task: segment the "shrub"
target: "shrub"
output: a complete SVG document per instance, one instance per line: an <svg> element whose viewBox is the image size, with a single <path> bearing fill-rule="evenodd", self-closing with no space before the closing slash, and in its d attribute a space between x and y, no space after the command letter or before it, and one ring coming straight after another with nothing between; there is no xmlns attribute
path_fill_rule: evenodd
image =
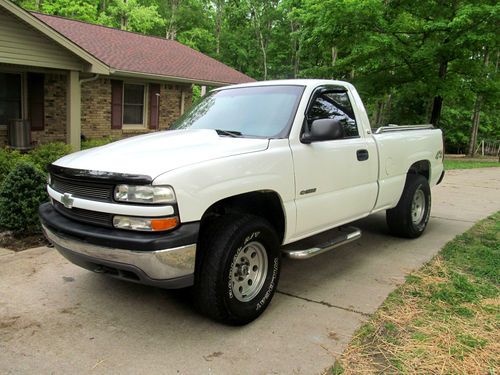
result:
<svg viewBox="0 0 500 375"><path fill-rule="evenodd" d="M39 229L38 207L42 203L48 200L45 186L46 182L46 178L44 174L33 165L25 161L21 161L16 165L6 177L0 187L0 226L6 229L16 231L29 231L33 232Z"/></svg>
<svg viewBox="0 0 500 375"><path fill-rule="evenodd" d="M19 151L10 150L6 148L0 148L0 186L4 179L18 162L22 160L26 159L26 156L18 152Z"/></svg>
<svg viewBox="0 0 500 375"><path fill-rule="evenodd" d="M30 158L32 163L42 171L47 172L47 166L58 159L72 152L71 146L61 142L56 142L38 146L29 153Z"/></svg>
<svg viewBox="0 0 500 375"><path fill-rule="evenodd" d="M83 150L91 148L96 147L102 146L115 141L117 140L112 137L109 136L107 137L95 139L87 139L82 141L81 145L81 149Z"/></svg>

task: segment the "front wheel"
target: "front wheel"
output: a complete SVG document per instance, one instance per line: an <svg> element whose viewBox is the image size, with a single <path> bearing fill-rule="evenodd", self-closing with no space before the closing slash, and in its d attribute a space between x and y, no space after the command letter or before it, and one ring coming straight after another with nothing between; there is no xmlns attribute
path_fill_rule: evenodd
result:
<svg viewBox="0 0 500 375"><path fill-rule="evenodd" d="M281 262L278 239L274 229L266 220L252 215L227 215L217 219L204 230L204 238L200 238L200 263L195 276L195 303L200 311L214 319L228 324L239 325L245 324L255 319L264 311L271 300L277 287L281 266Z"/></svg>
<svg viewBox="0 0 500 375"><path fill-rule="evenodd" d="M387 210L386 215L387 224L391 232L397 236L409 238L417 238L423 233L427 225L430 216L431 206L431 194L429 185L427 180L423 175L408 174L404 190L397 206L393 209Z"/></svg>

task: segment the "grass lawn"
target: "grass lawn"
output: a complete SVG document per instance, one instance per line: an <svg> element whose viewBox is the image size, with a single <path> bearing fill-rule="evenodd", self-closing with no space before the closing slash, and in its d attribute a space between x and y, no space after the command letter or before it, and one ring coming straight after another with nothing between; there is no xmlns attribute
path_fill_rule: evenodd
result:
<svg viewBox="0 0 500 375"><path fill-rule="evenodd" d="M498 374L500 364L500 211L496 214L480 222L468 231L447 244L440 254L418 271L408 276L406 282L390 295L378 311L360 328L344 353L325 374L387 373L456 374Z"/></svg>
<svg viewBox="0 0 500 375"><path fill-rule="evenodd" d="M445 159L444 162L445 170L458 169L470 169L474 168L493 167L500 167L500 162L495 161L490 159L485 160L475 159L460 159Z"/></svg>

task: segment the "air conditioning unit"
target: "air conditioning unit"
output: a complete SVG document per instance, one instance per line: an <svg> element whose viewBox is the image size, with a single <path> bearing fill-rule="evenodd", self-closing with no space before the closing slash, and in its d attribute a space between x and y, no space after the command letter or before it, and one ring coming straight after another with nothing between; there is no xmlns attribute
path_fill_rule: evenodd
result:
<svg viewBox="0 0 500 375"><path fill-rule="evenodd" d="M31 124L29 120L14 119L10 121L8 128L8 138L9 146L14 149L19 150L28 150L32 148L31 139Z"/></svg>

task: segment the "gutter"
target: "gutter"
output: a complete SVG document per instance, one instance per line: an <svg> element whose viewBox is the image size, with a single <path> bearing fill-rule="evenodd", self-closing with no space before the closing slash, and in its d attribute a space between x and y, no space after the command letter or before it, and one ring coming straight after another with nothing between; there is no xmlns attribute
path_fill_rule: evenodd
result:
<svg viewBox="0 0 500 375"><path fill-rule="evenodd" d="M154 74L137 72L133 71L118 70L110 68L110 74L112 75L124 77L137 78L148 79L158 81L158 80L163 81L175 82L202 85L214 87L220 87L235 84L230 82L222 82L206 80L199 80L187 78Z"/></svg>

